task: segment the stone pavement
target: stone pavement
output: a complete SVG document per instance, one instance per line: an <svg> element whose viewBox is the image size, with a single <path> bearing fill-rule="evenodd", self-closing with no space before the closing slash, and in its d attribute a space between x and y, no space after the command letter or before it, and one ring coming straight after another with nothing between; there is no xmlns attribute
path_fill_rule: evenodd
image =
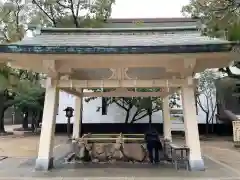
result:
<svg viewBox="0 0 240 180"><path fill-rule="evenodd" d="M205 157L206 168L207 168L205 172L189 172L182 170L177 171L169 165L154 166L146 164L127 164L111 165L107 164L97 165L85 165L63 164L61 159L55 160L55 169L48 172L34 172L34 161L30 162L27 158L10 158L3 161L6 161L0 164L0 180L5 178L8 179L12 179L16 176L16 179L26 179L30 178L35 179L52 179L52 178L68 180L73 179L100 179L104 179L98 177L103 177L106 179L120 179L120 177L126 177L124 179L155 179L164 180L168 179L170 180L177 179L181 180L186 179L202 179L235 180L240 179L240 177L238 173L221 165L221 164L216 163L209 159Z"/></svg>
<svg viewBox="0 0 240 180"><path fill-rule="evenodd" d="M238 173L240 178L240 150L235 148L234 147L232 142L230 141L219 141L215 140L213 141L203 141L201 144L202 150L204 155L209 159L225 168L230 170L231 171Z"/></svg>
<svg viewBox="0 0 240 180"><path fill-rule="evenodd" d="M12 138L8 137L0 138L0 148L8 147L5 152L9 150L8 155L13 155L6 159L1 161L0 162L0 179L7 179L18 180L23 179L25 180L30 179L34 179L38 180L43 179L57 179L72 180L83 179L87 180L108 179L117 180L126 179L136 179L143 180L147 179L170 180L177 179L182 180L187 179L191 180L204 179L229 180L240 180L240 155L239 151L235 149L230 141L217 140L205 141L201 142L206 168L206 172L189 172L182 170L177 171L169 165L154 166L146 164L116 164L112 165L108 164L95 165L91 164L80 164L76 165L72 164L63 164L63 158L67 151L69 151L69 144L66 144L66 136L57 136L55 142L54 155L55 153L55 169L48 172L35 172L34 168L36 153L36 149L33 154L33 147L28 146L34 146L37 150L38 141L38 137ZM27 147L20 150L19 147ZM179 143L182 143L182 140L178 140ZM5 155L2 151L0 155ZM17 152L22 150L22 153ZM9 149L13 147L13 150Z"/></svg>
<svg viewBox="0 0 240 180"><path fill-rule="evenodd" d="M0 137L0 156L17 157L36 157L37 155L39 140L39 136L34 136L36 135L30 136L25 136L27 137L22 136L10 135L8 136L6 136ZM66 137L64 136L57 136L55 139L54 145L55 149L60 147L61 144L65 144L66 140Z"/></svg>

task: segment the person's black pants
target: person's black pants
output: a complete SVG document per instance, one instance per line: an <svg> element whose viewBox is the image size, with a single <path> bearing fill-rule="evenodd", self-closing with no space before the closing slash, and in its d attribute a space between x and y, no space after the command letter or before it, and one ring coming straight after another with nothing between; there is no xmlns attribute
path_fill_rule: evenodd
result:
<svg viewBox="0 0 240 180"><path fill-rule="evenodd" d="M151 142L147 142L147 148L149 155L149 159L151 163L155 163L153 162L158 163L159 161L159 145L158 143L160 142L154 141L149 141Z"/></svg>

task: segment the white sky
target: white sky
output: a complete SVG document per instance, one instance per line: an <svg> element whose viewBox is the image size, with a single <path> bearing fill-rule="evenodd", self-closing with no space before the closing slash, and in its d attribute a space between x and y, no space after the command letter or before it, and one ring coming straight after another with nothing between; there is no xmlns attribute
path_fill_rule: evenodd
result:
<svg viewBox="0 0 240 180"><path fill-rule="evenodd" d="M137 0L116 0L116 4L113 6L112 13L112 18L151 18L172 17L182 17L181 11L182 7L183 6L189 3L189 0Z"/></svg>

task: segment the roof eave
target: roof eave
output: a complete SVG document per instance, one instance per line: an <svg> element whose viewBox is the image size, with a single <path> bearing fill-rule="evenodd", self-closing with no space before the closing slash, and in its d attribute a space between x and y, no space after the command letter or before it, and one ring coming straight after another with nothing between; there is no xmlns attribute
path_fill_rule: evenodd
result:
<svg viewBox="0 0 240 180"><path fill-rule="evenodd" d="M30 45L0 45L0 53L19 53L40 54L145 54L147 53L152 54L185 53L195 53L226 52L230 52L232 49L232 43L221 43L223 44L219 44L185 45L176 45L154 46L52 46Z"/></svg>

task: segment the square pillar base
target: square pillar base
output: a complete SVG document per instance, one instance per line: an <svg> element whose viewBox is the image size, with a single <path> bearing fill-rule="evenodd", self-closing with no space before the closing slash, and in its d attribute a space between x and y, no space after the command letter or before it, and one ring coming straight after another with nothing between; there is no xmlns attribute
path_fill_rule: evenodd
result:
<svg viewBox="0 0 240 180"><path fill-rule="evenodd" d="M200 160L189 160L189 164L191 172L192 171L205 171L205 167L203 159L198 159Z"/></svg>
<svg viewBox="0 0 240 180"><path fill-rule="evenodd" d="M35 168L36 171L47 171L53 168L53 158L47 159L38 158L36 161Z"/></svg>

